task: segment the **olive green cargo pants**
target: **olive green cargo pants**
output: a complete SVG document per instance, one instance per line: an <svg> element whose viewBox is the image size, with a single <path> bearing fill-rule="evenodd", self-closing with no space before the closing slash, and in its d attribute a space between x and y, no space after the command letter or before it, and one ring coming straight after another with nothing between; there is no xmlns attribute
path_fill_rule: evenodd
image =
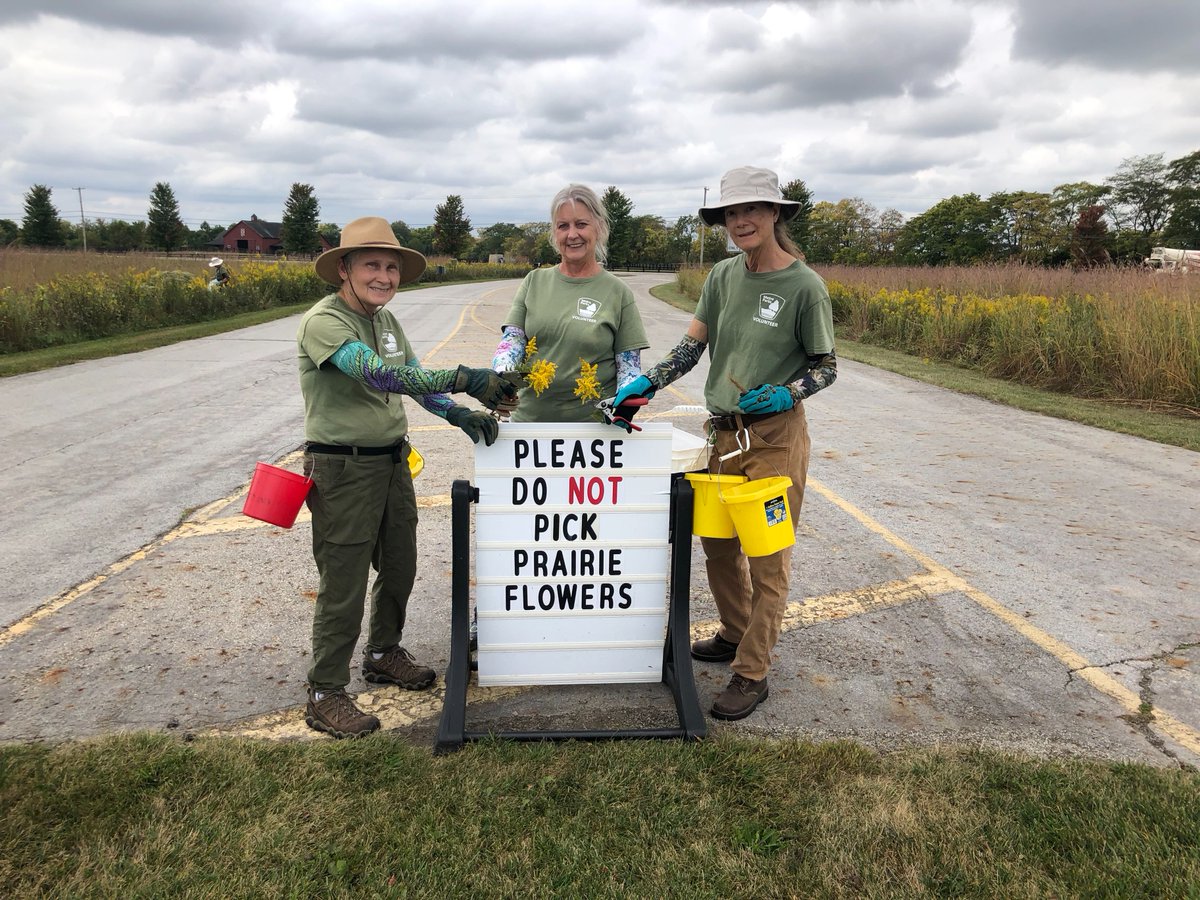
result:
<svg viewBox="0 0 1200 900"><path fill-rule="evenodd" d="M407 443L393 455L359 456L306 452L303 470L314 482L306 501L312 515L313 554L320 578L312 629L312 659L307 682L316 690L344 688L350 682L350 664L361 629L370 567L378 572L372 586L367 647L384 650L399 644L405 623L407 603L415 580L417 556L416 536L417 512L414 488L407 460Z"/></svg>

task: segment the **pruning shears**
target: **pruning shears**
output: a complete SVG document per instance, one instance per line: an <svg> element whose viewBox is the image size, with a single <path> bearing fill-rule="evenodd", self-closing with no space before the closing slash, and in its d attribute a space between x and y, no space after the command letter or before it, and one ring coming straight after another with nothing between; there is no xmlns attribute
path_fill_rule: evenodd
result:
<svg viewBox="0 0 1200 900"><path fill-rule="evenodd" d="M650 401L645 397L634 397L626 399L620 406L614 406L615 396L598 401L594 406L602 412L607 424L614 424L625 427L627 431L642 431L641 427L631 421L636 409L645 405ZM630 407L635 407L626 415L620 415L621 410Z"/></svg>

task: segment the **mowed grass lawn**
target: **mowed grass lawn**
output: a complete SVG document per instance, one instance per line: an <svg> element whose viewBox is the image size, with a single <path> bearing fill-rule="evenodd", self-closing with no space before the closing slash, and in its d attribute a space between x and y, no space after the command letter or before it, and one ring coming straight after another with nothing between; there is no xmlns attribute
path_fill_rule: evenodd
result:
<svg viewBox="0 0 1200 900"><path fill-rule="evenodd" d="M479 743L444 757L395 736L274 744L237 739L132 735L74 744L0 747L0 883L11 897L654 897L709 898L862 897L1194 897L1200 895L1200 780L1194 772L1075 760L1038 761L982 750L932 749L880 754L854 744L744 738L723 732L703 742Z"/></svg>

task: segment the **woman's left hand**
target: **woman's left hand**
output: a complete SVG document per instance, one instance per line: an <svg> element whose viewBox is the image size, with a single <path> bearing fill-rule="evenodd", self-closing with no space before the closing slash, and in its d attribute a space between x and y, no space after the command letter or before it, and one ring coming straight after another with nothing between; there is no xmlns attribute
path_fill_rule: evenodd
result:
<svg viewBox="0 0 1200 900"><path fill-rule="evenodd" d="M752 414L779 412L793 408L795 401L790 389L785 386L764 384L744 393L739 397L738 406L742 412Z"/></svg>

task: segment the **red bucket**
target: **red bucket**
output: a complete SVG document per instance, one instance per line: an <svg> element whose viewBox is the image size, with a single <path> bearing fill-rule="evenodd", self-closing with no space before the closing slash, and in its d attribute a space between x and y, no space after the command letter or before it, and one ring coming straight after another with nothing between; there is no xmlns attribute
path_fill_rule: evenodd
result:
<svg viewBox="0 0 1200 900"><path fill-rule="evenodd" d="M284 528L292 527L312 484L312 480L284 469L266 463L258 462L243 507L243 514Z"/></svg>

